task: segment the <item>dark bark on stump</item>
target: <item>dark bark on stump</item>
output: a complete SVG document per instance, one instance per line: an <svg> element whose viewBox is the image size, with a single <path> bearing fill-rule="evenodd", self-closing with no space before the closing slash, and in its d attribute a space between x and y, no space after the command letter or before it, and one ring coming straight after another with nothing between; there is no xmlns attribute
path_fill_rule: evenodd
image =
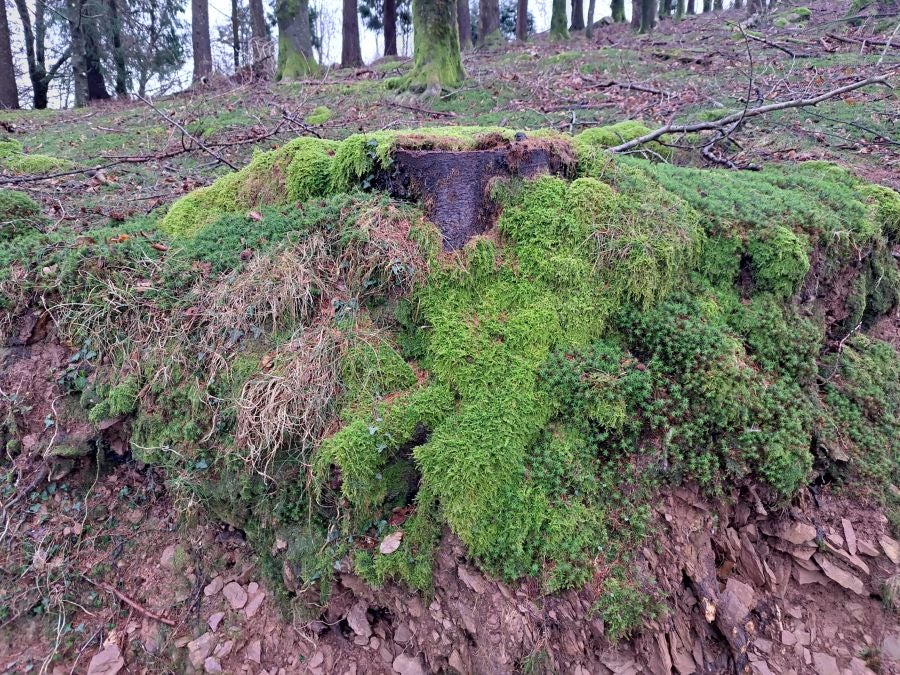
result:
<svg viewBox="0 0 900 675"><path fill-rule="evenodd" d="M441 232L444 251L461 249L469 239L490 229L495 221L498 209L490 197L491 182L497 178L518 176L526 178L546 173L559 174L567 172L569 167L565 159L543 144L526 140L489 149L457 152L451 151L399 149L392 154L392 166L377 178L376 184L396 198L418 200L423 202L427 216Z"/></svg>

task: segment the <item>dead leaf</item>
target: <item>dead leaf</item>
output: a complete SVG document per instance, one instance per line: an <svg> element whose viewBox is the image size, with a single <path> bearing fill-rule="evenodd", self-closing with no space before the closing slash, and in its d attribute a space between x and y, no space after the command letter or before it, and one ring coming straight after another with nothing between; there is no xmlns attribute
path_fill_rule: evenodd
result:
<svg viewBox="0 0 900 675"><path fill-rule="evenodd" d="M379 546L379 550L381 554L388 555L394 553L400 546L403 535L402 531L398 530L384 538Z"/></svg>

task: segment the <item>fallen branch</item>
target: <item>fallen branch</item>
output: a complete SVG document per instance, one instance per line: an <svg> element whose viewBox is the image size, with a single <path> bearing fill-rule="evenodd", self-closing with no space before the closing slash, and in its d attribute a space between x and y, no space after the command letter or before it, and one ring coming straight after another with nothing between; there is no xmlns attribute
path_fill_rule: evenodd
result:
<svg viewBox="0 0 900 675"><path fill-rule="evenodd" d="M650 133L614 147L608 148L611 153L620 153L655 140L668 133L688 133L712 130L721 130L736 122L749 118L785 109L814 106L822 102L860 88L876 84L891 87L885 76L873 76L826 92L815 97L785 101L762 106L729 115L716 121L707 121L681 125L673 124L667 124Z"/></svg>
<svg viewBox="0 0 900 675"><path fill-rule="evenodd" d="M192 134L181 124L163 112L144 97L136 93L136 97L143 102L161 117L168 122L177 128L194 143L212 157L231 168L232 170L237 171L237 167L222 157Z"/></svg>
<svg viewBox="0 0 900 675"><path fill-rule="evenodd" d="M750 39L756 41L783 52L795 59L798 58L808 58L812 55L804 54L798 54L784 46L768 40L764 38L753 35L749 33L745 33L745 37Z"/></svg>
<svg viewBox="0 0 900 675"><path fill-rule="evenodd" d="M81 576L91 584L112 594L118 599L147 617L171 627L174 627L178 624L173 620L167 618L155 613L141 605L111 585L96 582L83 575Z"/></svg>

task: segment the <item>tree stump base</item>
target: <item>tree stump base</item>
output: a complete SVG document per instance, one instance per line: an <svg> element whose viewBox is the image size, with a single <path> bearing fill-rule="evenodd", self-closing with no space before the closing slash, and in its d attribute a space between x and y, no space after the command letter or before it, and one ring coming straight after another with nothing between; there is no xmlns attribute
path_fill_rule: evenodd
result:
<svg viewBox="0 0 900 675"><path fill-rule="evenodd" d="M568 174L575 162L570 149L557 140L531 139L509 142L501 139L496 147L464 151L412 149L398 148L392 154L392 165L379 176L378 183L394 198L422 201L427 216L441 232L443 249L447 251L458 250L472 237L488 231L496 221L498 206L490 196L492 182L499 178L532 178L542 174Z"/></svg>

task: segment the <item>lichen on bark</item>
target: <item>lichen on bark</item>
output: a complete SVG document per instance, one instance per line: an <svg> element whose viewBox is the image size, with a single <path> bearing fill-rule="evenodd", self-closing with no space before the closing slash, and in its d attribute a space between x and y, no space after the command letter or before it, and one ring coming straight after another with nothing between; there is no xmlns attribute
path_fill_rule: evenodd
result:
<svg viewBox="0 0 900 675"><path fill-rule="evenodd" d="M309 9L308 0L277 0L275 11L279 34L277 79L299 79L318 71L318 65L313 55L311 33L309 23Z"/></svg>

